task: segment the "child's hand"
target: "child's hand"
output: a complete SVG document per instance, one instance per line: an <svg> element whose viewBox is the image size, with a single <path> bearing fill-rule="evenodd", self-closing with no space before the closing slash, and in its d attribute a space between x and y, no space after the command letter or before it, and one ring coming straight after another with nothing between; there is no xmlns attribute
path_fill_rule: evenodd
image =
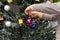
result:
<svg viewBox="0 0 60 40"><path fill-rule="evenodd" d="M33 5L29 6L25 9L25 14L28 15L30 11L34 10L33 9Z"/></svg>
<svg viewBox="0 0 60 40"><path fill-rule="evenodd" d="M35 11L32 11L28 14L32 17L34 17L38 16L39 12Z"/></svg>
<svg viewBox="0 0 60 40"><path fill-rule="evenodd" d="M41 12L36 11L32 11L28 14L32 17L34 17L38 16L39 18L43 18L43 13Z"/></svg>
<svg viewBox="0 0 60 40"><path fill-rule="evenodd" d="M34 11L33 10L33 5L30 5L32 6L28 6L25 10L25 14L27 15L31 15L29 16L34 17L39 16L37 17L41 18L43 17L43 13L42 12Z"/></svg>

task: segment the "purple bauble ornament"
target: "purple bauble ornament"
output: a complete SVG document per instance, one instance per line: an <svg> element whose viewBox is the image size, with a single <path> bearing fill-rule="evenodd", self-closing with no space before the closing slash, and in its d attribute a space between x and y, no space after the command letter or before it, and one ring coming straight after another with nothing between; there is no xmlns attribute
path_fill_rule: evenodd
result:
<svg viewBox="0 0 60 40"><path fill-rule="evenodd" d="M32 22L31 18L28 18L26 22L26 24L31 24Z"/></svg>

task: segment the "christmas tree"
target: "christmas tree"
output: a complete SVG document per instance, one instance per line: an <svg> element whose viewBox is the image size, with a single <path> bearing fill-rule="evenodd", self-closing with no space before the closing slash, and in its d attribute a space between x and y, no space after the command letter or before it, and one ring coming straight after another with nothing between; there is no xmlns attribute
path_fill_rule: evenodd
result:
<svg viewBox="0 0 60 40"><path fill-rule="evenodd" d="M33 18L30 18L29 15L25 15L24 11L26 7L30 5L36 3L36 1L34 0L32 4L32 1L31 2L27 0L12 0L14 1L10 0L11 1L7 0L9 1L3 1L5 0L1 1L0 6L1 4L0 10L1 8L0 13L0 17L1 15L0 20L0 25L1 23L0 27L1 25L0 30L0 40L55 40L56 39L55 34L56 36L56 26L57 26L56 22L53 22L41 19L37 17ZM39 0L38 4L40 2ZM55 24L54 25L54 23L55 23Z"/></svg>

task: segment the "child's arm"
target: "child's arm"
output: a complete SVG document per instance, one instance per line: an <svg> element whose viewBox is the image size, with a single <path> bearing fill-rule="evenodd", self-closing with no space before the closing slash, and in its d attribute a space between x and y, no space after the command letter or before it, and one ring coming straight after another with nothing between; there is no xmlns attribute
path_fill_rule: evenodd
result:
<svg viewBox="0 0 60 40"><path fill-rule="evenodd" d="M42 13L40 12L37 16L41 19L52 21L56 21L59 15L55 14L50 14Z"/></svg>
<svg viewBox="0 0 60 40"><path fill-rule="evenodd" d="M41 12L33 11L30 13L31 17L34 16L34 17L37 16L41 19L52 21L56 21L59 15L57 14L49 14Z"/></svg>
<svg viewBox="0 0 60 40"><path fill-rule="evenodd" d="M33 4L32 7L34 11L37 11L45 13L54 14L59 14L60 16L60 6L59 5L60 3L52 3L48 5L49 4L42 3L40 4Z"/></svg>

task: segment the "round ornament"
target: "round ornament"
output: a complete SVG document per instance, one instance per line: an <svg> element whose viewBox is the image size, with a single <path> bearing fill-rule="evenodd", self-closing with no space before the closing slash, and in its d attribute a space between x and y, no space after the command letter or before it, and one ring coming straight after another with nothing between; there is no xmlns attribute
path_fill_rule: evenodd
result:
<svg viewBox="0 0 60 40"><path fill-rule="evenodd" d="M11 25L11 21L5 21L5 25L8 27L12 26Z"/></svg>
<svg viewBox="0 0 60 40"><path fill-rule="evenodd" d="M36 24L32 24L31 27L33 29L37 28L36 27Z"/></svg>
<svg viewBox="0 0 60 40"><path fill-rule="evenodd" d="M26 22L26 24L31 24L32 22L31 18L28 18Z"/></svg>
<svg viewBox="0 0 60 40"><path fill-rule="evenodd" d="M9 11L10 10L10 6L9 5L5 5L4 8L5 11Z"/></svg>

